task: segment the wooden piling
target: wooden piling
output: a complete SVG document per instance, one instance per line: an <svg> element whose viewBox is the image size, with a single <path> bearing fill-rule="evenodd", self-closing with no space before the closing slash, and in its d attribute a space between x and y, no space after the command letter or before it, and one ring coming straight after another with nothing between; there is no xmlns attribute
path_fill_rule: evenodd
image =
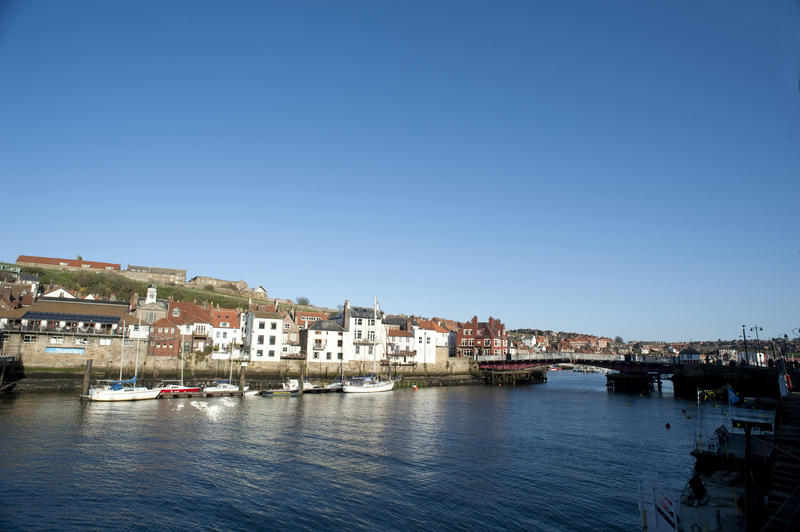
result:
<svg viewBox="0 0 800 532"><path fill-rule="evenodd" d="M89 390L93 360L94 359L87 359L86 361L84 374L82 388L82 395L87 395Z"/></svg>
<svg viewBox="0 0 800 532"><path fill-rule="evenodd" d="M243 395L244 393L244 383L245 371L245 367L244 365L240 365L239 370L239 390Z"/></svg>

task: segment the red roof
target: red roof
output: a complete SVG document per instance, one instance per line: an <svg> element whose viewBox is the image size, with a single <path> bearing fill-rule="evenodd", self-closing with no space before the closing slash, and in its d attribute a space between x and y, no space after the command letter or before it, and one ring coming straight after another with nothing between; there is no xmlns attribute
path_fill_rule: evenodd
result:
<svg viewBox="0 0 800 532"><path fill-rule="evenodd" d="M84 267L90 269L100 269L105 270L110 269L117 270L121 270L120 264L72 259L45 257L19 255L16 263L26 263L45 264L59 266Z"/></svg>
<svg viewBox="0 0 800 532"><path fill-rule="evenodd" d="M433 330L440 333L448 333L449 331L445 328L441 326L433 320L424 320L418 319L417 321L419 326L424 329L429 330Z"/></svg>
<svg viewBox="0 0 800 532"><path fill-rule="evenodd" d="M170 301L169 303L168 318L177 324L200 323L212 323L211 316L209 309L205 309L200 305L193 303L186 302ZM176 316L174 313L174 309L178 309L180 313Z"/></svg>
<svg viewBox="0 0 800 532"><path fill-rule="evenodd" d="M388 331L388 336L403 337L412 337L414 336L412 331L408 331L396 329L393 329Z"/></svg>
<svg viewBox="0 0 800 532"><path fill-rule="evenodd" d="M218 328L222 327L220 323L226 322L229 328L238 329L240 325L238 311L234 309L221 308L211 311L211 321L214 327Z"/></svg>

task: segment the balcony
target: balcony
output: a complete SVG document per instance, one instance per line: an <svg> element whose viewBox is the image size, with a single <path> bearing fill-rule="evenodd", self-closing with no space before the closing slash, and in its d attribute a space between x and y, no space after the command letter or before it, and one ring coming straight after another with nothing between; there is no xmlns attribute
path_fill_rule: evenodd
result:
<svg viewBox="0 0 800 532"><path fill-rule="evenodd" d="M415 357L416 355L416 350L393 350L387 355L390 357Z"/></svg>
<svg viewBox="0 0 800 532"><path fill-rule="evenodd" d="M358 339L354 339L353 342L354 345L376 345L378 342L374 339L365 338L362 338Z"/></svg>
<svg viewBox="0 0 800 532"><path fill-rule="evenodd" d="M29 324L25 325L17 324L8 324L1 330L8 333L13 332L43 334L73 335L88 336L105 336L122 337L122 329L111 330L106 328L67 326L62 327L53 325L48 325L44 326Z"/></svg>
<svg viewBox="0 0 800 532"><path fill-rule="evenodd" d="M313 350L318 351L324 350L326 348L327 342L321 342L319 343L315 342L312 348Z"/></svg>

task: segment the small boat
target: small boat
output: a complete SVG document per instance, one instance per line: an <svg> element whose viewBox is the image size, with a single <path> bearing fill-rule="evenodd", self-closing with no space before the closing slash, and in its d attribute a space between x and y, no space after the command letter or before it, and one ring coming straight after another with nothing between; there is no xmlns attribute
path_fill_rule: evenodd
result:
<svg viewBox="0 0 800 532"><path fill-rule="evenodd" d="M202 388L198 386L189 386L185 385L181 382L175 382L163 381L156 387L160 392L158 397L190 397L193 395L202 395Z"/></svg>
<svg viewBox="0 0 800 532"><path fill-rule="evenodd" d="M160 389L151 389L135 385L136 377L128 380L102 380L97 382L101 384L90 389L87 394L81 397L93 401L126 401L154 399L159 395Z"/></svg>
<svg viewBox="0 0 800 532"><path fill-rule="evenodd" d="M202 389L203 395L208 396L234 395L239 394L243 391L245 392L249 390L249 386L245 385L241 391L239 385L232 384L230 379L216 380L212 386L207 386Z"/></svg>
<svg viewBox="0 0 800 532"><path fill-rule="evenodd" d="M338 393L342 392L343 383L339 381L322 386L315 386L308 388L304 388L303 393L315 394L330 393Z"/></svg>
<svg viewBox="0 0 800 532"><path fill-rule="evenodd" d="M261 392L262 395L267 396L296 396L300 391L300 385L299 380L295 379L289 379L283 383L280 389L265 390Z"/></svg>
<svg viewBox="0 0 800 532"><path fill-rule="evenodd" d="M344 393L368 393L385 392L393 390L395 381L391 380L385 381L378 378L373 375L368 376L354 377L341 387Z"/></svg>

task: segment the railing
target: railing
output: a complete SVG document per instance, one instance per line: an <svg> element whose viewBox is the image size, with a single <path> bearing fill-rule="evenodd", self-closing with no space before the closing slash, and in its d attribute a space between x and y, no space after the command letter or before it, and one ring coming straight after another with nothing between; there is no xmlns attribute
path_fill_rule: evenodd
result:
<svg viewBox="0 0 800 532"><path fill-rule="evenodd" d="M317 350L318 351L326 349L327 341L320 343L315 343L312 348L313 350Z"/></svg>
<svg viewBox="0 0 800 532"><path fill-rule="evenodd" d="M415 357L416 355L416 350L397 350L391 351L391 349L387 356L394 357Z"/></svg>
<svg viewBox="0 0 800 532"><path fill-rule="evenodd" d="M23 333L27 332L39 334L64 334L75 335L98 336L107 336L122 337L122 329L117 329L112 331L107 329L98 329L91 327L61 327L57 326L11 325L7 325L0 330L7 332L18 332Z"/></svg>
<svg viewBox="0 0 800 532"><path fill-rule="evenodd" d="M367 338L362 338L358 339L354 339L353 342L354 345L374 345L378 343L377 341L373 339L371 340Z"/></svg>

